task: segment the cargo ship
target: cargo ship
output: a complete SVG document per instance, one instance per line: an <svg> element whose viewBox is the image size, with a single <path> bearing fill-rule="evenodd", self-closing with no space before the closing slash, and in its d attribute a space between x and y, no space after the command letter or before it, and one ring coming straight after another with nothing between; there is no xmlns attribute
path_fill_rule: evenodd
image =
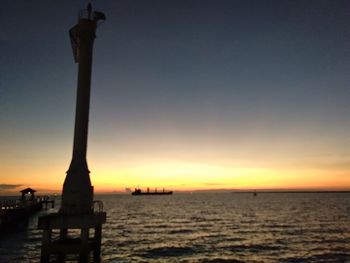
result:
<svg viewBox="0 0 350 263"><path fill-rule="evenodd" d="M149 189L148 187L146 192L144 192L139 188L135 188L135 189L132 193L132 195L172 195L173 193L173 191L165 191L164 187L162 191L157 191L157 190L156 188L154 192L153 190L153 192L149 190Z"/></svg>

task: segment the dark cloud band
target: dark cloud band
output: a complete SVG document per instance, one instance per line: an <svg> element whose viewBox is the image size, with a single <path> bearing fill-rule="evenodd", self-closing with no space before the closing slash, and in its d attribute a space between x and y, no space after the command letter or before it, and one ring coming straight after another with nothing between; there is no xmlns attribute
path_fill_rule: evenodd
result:
<svg viewBox="0 0 350 263"><path fill-rule="evenodd" d="M0 184L0 190L11 190L16 188L22 186L21 184Z"/></svg>

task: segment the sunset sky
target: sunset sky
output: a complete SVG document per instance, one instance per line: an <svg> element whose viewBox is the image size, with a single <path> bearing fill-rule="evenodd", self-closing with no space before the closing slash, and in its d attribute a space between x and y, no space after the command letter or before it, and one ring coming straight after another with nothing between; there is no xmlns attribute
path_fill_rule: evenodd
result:
<svg viewBox="0 0 350 263"><path fill-rule="evenodd" d="M122 191L126 188L143 187L154 187L178 190L213 189L350 189L350 0L297 0L293 1L273 0L94 0L93 6L107 15L107 21L98 28L95 43L91 95L88 153L88 162L95 191ZM32 1L2 0L0 12L0 195L29 186L41 191L60 191L70 162L72 150L77 73L77 66L74 62L68 32L77 21L77 11L85 7L88 1L66 0L36 0Z"/></svg>

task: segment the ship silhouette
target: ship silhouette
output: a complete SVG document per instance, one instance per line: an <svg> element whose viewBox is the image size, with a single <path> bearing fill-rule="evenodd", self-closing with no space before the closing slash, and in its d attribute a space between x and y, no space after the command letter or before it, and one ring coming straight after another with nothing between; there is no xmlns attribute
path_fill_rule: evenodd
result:
<svg viewBox="0 0 350 263"><path fill-rule="evenodd" d="M165 191L164 187L162 191L157 191L157 187L153 192L148 188L147 187L147 192L143 192L140 188L135 188L135 189L132 193L132 195L172 195L173 193L173 191Z"/></svg>

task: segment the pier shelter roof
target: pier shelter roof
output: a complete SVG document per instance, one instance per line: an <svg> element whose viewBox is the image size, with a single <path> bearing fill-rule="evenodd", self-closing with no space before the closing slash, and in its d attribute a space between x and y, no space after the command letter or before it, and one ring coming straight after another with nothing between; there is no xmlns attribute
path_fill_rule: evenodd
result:
<svg viewBox="0 0 350 263"><path fill-rule="evenodd" d="M20 191L22 193L28 194L32 194L37 191L31 188L26 188Z"/></svg>

